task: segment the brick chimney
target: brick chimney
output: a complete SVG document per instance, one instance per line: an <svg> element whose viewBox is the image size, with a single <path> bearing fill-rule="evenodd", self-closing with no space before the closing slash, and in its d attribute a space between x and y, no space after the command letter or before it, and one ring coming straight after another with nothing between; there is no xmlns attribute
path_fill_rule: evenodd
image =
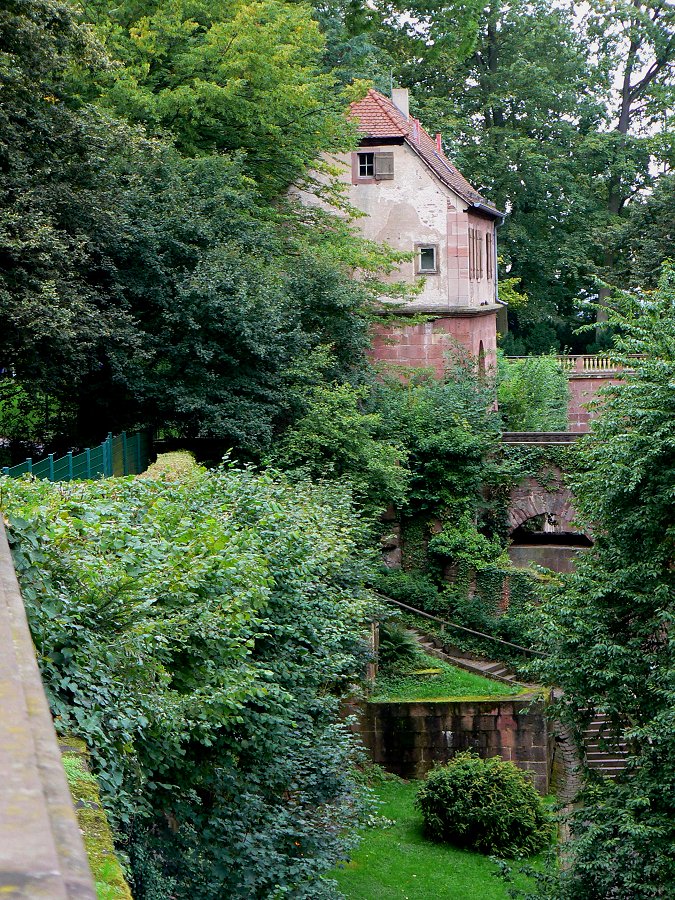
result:
<svg viewBox="0 0 675 900"><path fill-rule="evenodd" d="M409 93L407 88L392 88L392 102L406 118L409 118Z"/></svg>

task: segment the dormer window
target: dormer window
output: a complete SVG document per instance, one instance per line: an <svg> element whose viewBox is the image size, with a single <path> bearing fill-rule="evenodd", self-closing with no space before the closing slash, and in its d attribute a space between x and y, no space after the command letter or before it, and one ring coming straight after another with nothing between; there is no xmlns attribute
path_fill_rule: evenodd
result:
<svg viewBox="0 0 675 900"><path fill-rule="evenodd" d="M371 152L359 152L353 155L352 173L354 184L358 181L369 181L392 180L394 176L394 153L387 151L373 151Z"/></svg>
<svg viewBox="0 0 675 900"><path fill-rule="evenodd" d="M423 275L438 274L439 270L438 263L438 244L416 244L415 248L416 252L415 262L416 260L416 274Z"/></svg>

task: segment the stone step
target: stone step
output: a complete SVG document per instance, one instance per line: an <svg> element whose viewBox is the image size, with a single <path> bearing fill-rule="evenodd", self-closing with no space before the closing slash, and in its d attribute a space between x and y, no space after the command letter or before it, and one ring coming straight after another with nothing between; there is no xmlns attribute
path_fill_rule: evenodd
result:
<svg viewBox="0 0 675 900"><path fill-rule="evenodd" d="M588 751L591 750L605 752L608 750L625 754L629 751L625 742L614 742L610 740L605 740L601 741L595 740L585 740L584 743Z"/></svg>
<svg viewBox="0 0 675 900"><path fill-rule="evenodd" d="M600 768L609 766L613 767L625 767L626 762L625 758L613 758L609 757L587 758L587 764L591 767Z"/></svg>
<svg viewBox="0 0 675 900"><path fill-rule="evenodd" d="M465 656L454 653L450 654L441 649L438 641L412 628L407 628L408 633L415 638L422 649L428 654L465 670L503 683L520 684L515 674L502 663L490 660L477 658L473 655Z"/></svg>
<svg viewBox="0 0 675 900"><path fill-rule="evenodd" d="M625 769L627 757L627 743L616 736L608 717L601 713L596 713L583 732L584 752L587 766L609 778L615 777Z"/></svg>
<svg viewBox="0 0 675 900"><path fill-rule="evenodd" d="M484 672L489 672L493 674L501 674L507 671L506 667L499 663L494 663L484 667Z"/></svg>

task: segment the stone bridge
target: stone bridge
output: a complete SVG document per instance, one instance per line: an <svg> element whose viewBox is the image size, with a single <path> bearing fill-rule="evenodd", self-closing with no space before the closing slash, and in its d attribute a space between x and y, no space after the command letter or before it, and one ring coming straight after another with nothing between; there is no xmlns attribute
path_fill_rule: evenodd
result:
<svg viewBox="0 0 675 900"><path fill-rule="evenodd" d="M551 467L551 482L544 486L534 478L527 478L511 491L507 519L510 532L512 533L529 521L536 519L540 520L541 526L536 531L549 534L583 534L574 524L575 514L572 494L562 481L562 474L557 467Z"/></svg>
<svg viewBox="0 0 675 900"><path fill-rule="evenodd" d="M518 567L525 567L533 563L561 572L573 571L575 557L579 549L592 543L591 536L577 526L573 495L564 483L562 470L554 465L548 465L545 479L525 478L511 490L508 503L507 520L511 541L509 553L512 563ZM550 445L570 444L582 436L581 432L549 433L530 432L526 433L505 433L502 438L504 443Z"/></svg>

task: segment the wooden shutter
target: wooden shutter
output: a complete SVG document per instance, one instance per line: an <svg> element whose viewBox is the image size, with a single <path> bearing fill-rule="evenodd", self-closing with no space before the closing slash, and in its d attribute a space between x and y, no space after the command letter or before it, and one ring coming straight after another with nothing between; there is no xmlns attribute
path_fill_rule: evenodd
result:
<svg viewBox="0 0 675 900"><path fill-rule="evenodd" d="M394 177L394 156L393 152L377 152L374 157L374 172L376 180L392 180Z"/></svg>

